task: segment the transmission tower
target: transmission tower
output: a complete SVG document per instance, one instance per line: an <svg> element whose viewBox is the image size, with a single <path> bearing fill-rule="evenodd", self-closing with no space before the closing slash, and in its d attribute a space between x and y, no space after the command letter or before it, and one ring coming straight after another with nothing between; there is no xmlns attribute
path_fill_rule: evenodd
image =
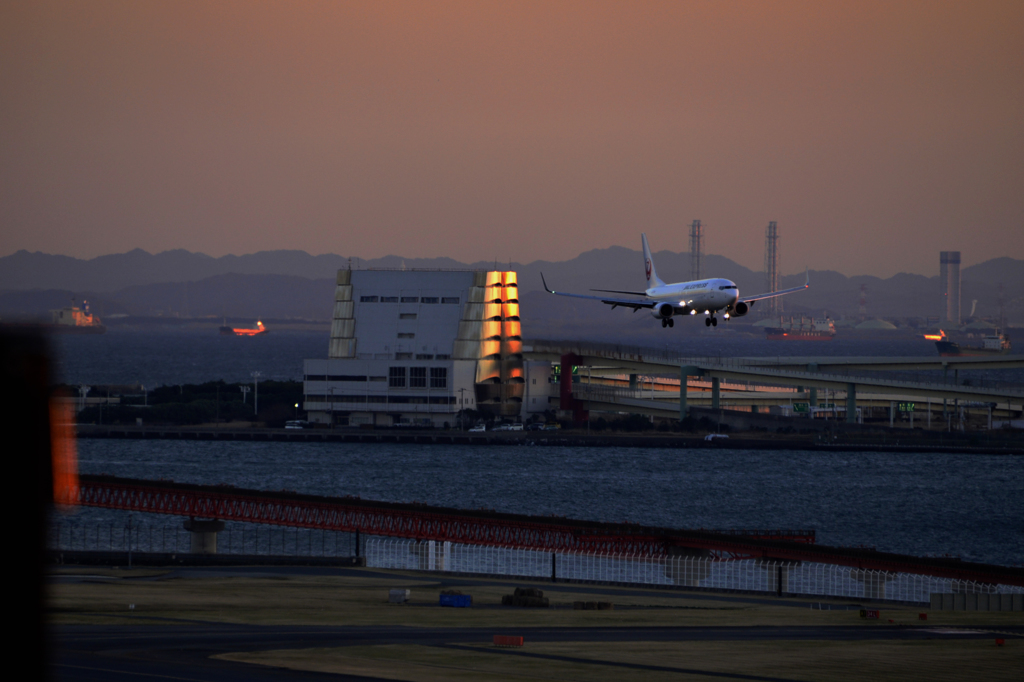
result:
<svg viewBox="0 0 1024 682"><path fill-rule="evenodd" d="M701 222L700 220L694 220L691 226L690 233L690 250L691 280L700 280L702 276L701 273L701 265L703 238L704 240Z"/></svg>
<svg viewBox="0 0 1024 682"><path fill-rule="evenodd" d="M765 251L765 270L767 291L772 292L779 289L779 261L777 225L776 221L770 221L766 230ZM764 300L763 316L768 317L780 316L783 310L781 297L775 297Z"/></svg>

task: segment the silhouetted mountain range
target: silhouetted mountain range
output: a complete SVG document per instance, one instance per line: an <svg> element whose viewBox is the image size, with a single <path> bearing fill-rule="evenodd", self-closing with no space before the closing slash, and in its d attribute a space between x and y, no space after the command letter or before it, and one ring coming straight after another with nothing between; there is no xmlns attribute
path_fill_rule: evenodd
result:
<svg viewBox="0 0 1024 682"><path fill-rule="evenodd" d="M181 250L152 254L139 250L86 260L22 251L0 259L0 317L46 317L48 310L66 305L71 297L91 300L95 312L107 316L115 314L197 317L211 316L330 319L335 271L346 268L513 269L518 271L524 319L567 321L575 317L590 321L598 311L608 311L599 303L535 294L542 291L540 272L557 289L581 293L594 288L641 291L643 282L640 252L621 247L591 250L571 260L559 262L537 261L528 264L483 262L465 264L447 258L413 259L392 256L370 260L347 258L331 254L313 256L301 251L275 251L217 258ZM811 289L784 299L787 313L828 313L834 317L857 314L863 284L869 317L925 317L939 314L939 278L904 273L885 279L868 276L847 277L835 271L810 271ZM1024 321L1024 261L1003 257L962 269L963 317L970 315L973 300L977 299L976 317L998 316L998 286L1002 283L1005 314L1010 321ZM734 280L744 295L765 291L763 273L752 271L721 255L706 255L702 274ZM689 254L664 251L654 254L660 276L668 282L690 279ZM804 273L783 277L783 286L797 286L804 281Z"/></svg>

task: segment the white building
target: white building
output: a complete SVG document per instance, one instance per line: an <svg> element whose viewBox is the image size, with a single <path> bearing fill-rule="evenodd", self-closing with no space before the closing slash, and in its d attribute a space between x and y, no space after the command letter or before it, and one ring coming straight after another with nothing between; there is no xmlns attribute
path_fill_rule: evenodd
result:
<svg viewBox="0 0 1024 682"><path fill-rule="evenodd" d="M460 409L472 409L500 418L521 419L528 412L543 412L547 407L547 370L539 367L531 372L531 381L541 380L529 401L523 360L516 273L499 271L339 270L337 277L335 304L328 358L304 361L304 406L311 422L342 425L456 425Z"/></svg>

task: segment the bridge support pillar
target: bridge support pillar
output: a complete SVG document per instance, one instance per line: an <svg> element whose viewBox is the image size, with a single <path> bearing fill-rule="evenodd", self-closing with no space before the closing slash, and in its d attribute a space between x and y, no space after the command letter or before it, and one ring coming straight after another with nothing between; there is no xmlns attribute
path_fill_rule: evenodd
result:
<svg viewBox="0 0 1024 682"><path fill-rule="evenodd" d="M679 420L683 421L689 416L688 411L687 397L688 381L688 377L685 373L685 368L680 373L680 387L679 410Z"/></svg>
<svg viewBox="0 0 1024 682"><path fill-rule="evenodd" d="M720 408L720 379L717 377L712 377L712 400L711 407L716 410Z"/></svg>
<svg viewBox="0 0 1024 682"><path fill-rule="evenodd" d="M572 368L580 364L580 358L576 354L571 353L560 356L560 410L567 411L572 411L574 423L581 424L589 420L588 412L584 407L584 402L576 399L573 394L573 381Z"/></svg>
<svg viewBox="0 0 1024 682"><path fill-rule="evenodd" d="M633 373L629 375L629 388L634 391L638 386L638 381L637 374Z"/></svg>
<svg viewBox="0 0 1024 682"><path fill-rule="evenodd" d="M700 582L710 576L712 569L713 559L709 550L698 549L675 546L669 546L668 551L668 556L663 559L665 576L671 579L674 584L694 587L699 586Z"/></svg>
<svg viewBox="0 0 1024 682"><path fill-rule="evenodd" d="M684 365L680 367L680 391L679 418L681 422L689 416L687 400L688 377L692 376L700 376L704 373L699 367L690 365Z"/></svg>
<svg viewBox="0 0 1024 682"><path fill-rule="evenodd" d="M430 540L411 543L409 552L415 557L418 570L439 571L449 570L451 547L451 541L445 541L441 542Z"/></svg>
<svg viewBox="0 0 1024 682"><path fill-rule="evenodd" d="M788 562L769 559L761 559L756 562L761 568L767 572L766 580L767 586L779 596L789 593L789 587L788 583L791 569L800 565L799 562Z"/></svg>
<svg viewBox="0 0 1024 682"><path fill-rule="evenodd" d="M809 399L808 397L809 405L808 416L813 417L814 411L817 406L818 401L817 388L812 386L809 390Z"/></svg>
<svg viewBox="0 0 1024 682"><path fill-rule="evenodd" d="M852 383L847 383L846 410L846 422L849 424L857 423L856 412L857 407L856 392L856 384Z"/></svg>
<svg viewBox="0 0 1024 682"><path fill-rule="evenodd" d="M217 533L225 528L224 521L216 520L199 520L190 518L184 522L184 528L190 532L190 552L194 554L217 554Z"/></svg>
<svg viewBox="0 0 1024 682"><path fill-rule="evenodd" d="M850 572L850 577L854 580L864 585L864 599L886 599L886 584L892 581L896 578L896 574L885 571L860 569L855 569Z"/></svg>

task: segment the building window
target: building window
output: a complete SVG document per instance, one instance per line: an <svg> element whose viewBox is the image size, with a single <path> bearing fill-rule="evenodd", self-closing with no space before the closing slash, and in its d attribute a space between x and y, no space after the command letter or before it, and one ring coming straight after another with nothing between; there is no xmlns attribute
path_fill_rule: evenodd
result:
<svg viewBox="0 0 1024 682"><path fill-rule="evenodd" d="M450 354L436 354L434 359L441 360L446 360L450 359Z"/></svg>
<svg viewBox="0 0 1024 682"><path fill-rule="evenodd" d="M404 388L406 385L406 367L389 367L389 387L400 387Z"/></svg>
<svg viewBox="0 0 1024 682"><path fill-rule="evenodd" d="M378 302L378 296L360 296L360 302L365 303L373 303Z"/></svg>
<svg viewBox="0 0 1024 682"><path fill-rule="evenodd" d="M380 298L380 302L385 303L395 303L399 302L399 297L395 296L383 296Z"/></svg>
<svg viewBox="0 0 1024 682"><path fill-rule="evenodd" d="M370 382L383 382L387 380L387 377L383 376L370 376L369 379Z"/></svg>
<svg viewBox="0 0 1024 682"><path fill-rule="evenodd" d="M395 359L400 360L412 360L412 353L406 352L396 352L395 355Z"/></svg>
<svg viewBox="0 0 1024 682"><path fill-rule="evenodd" d="M435 357L431 354L417 354L416 357L417 360L431 360Z"/></svg>
<svg viewBox="0 0 1024 682"><path fill-rule="evenodd" d="M434 367L430 369L430 388L447 388L447 368L443 367Z"/></svg>
<svg viewBox="0 0 1024 682"><path fill-rule="evenodd" d="M407 320L410 319L417 319L417 314L415 313L401 313L399 317L399 319Z"/></svg>
<svg viewBox="0 0 1024 682"><path fill-rule="evenodd" d="M443 304L459 304L461 298L457 297L442 297L441 302Z"/></svg>
<svg viewBox="0 0 1024 682"><path fill-rule="evenodd" d="M420 298L416 297L410 297L404 296L402 297L401 298L401 302L404 303L418 303Z"/></svg>
<svg viewBox="0 0 1024 682"><path fill-rule="evenodd" d="M421 299L421 303L426 304L439 304L439 297L424 297Z"/></svg>
<svg viewBox="0 0 1024 682"><path fill-rule="evenodd" d="M415 338L415 334L413 333L398 333L398 338L401 339L411 339Z"/></svg>
<svg viewBox="0 0 1024 682"><path fill-rule="evenodd" d="M427 368L423 367L412 367L410 369L409 384L410 388L426 388L426 372Z"/></svg>

